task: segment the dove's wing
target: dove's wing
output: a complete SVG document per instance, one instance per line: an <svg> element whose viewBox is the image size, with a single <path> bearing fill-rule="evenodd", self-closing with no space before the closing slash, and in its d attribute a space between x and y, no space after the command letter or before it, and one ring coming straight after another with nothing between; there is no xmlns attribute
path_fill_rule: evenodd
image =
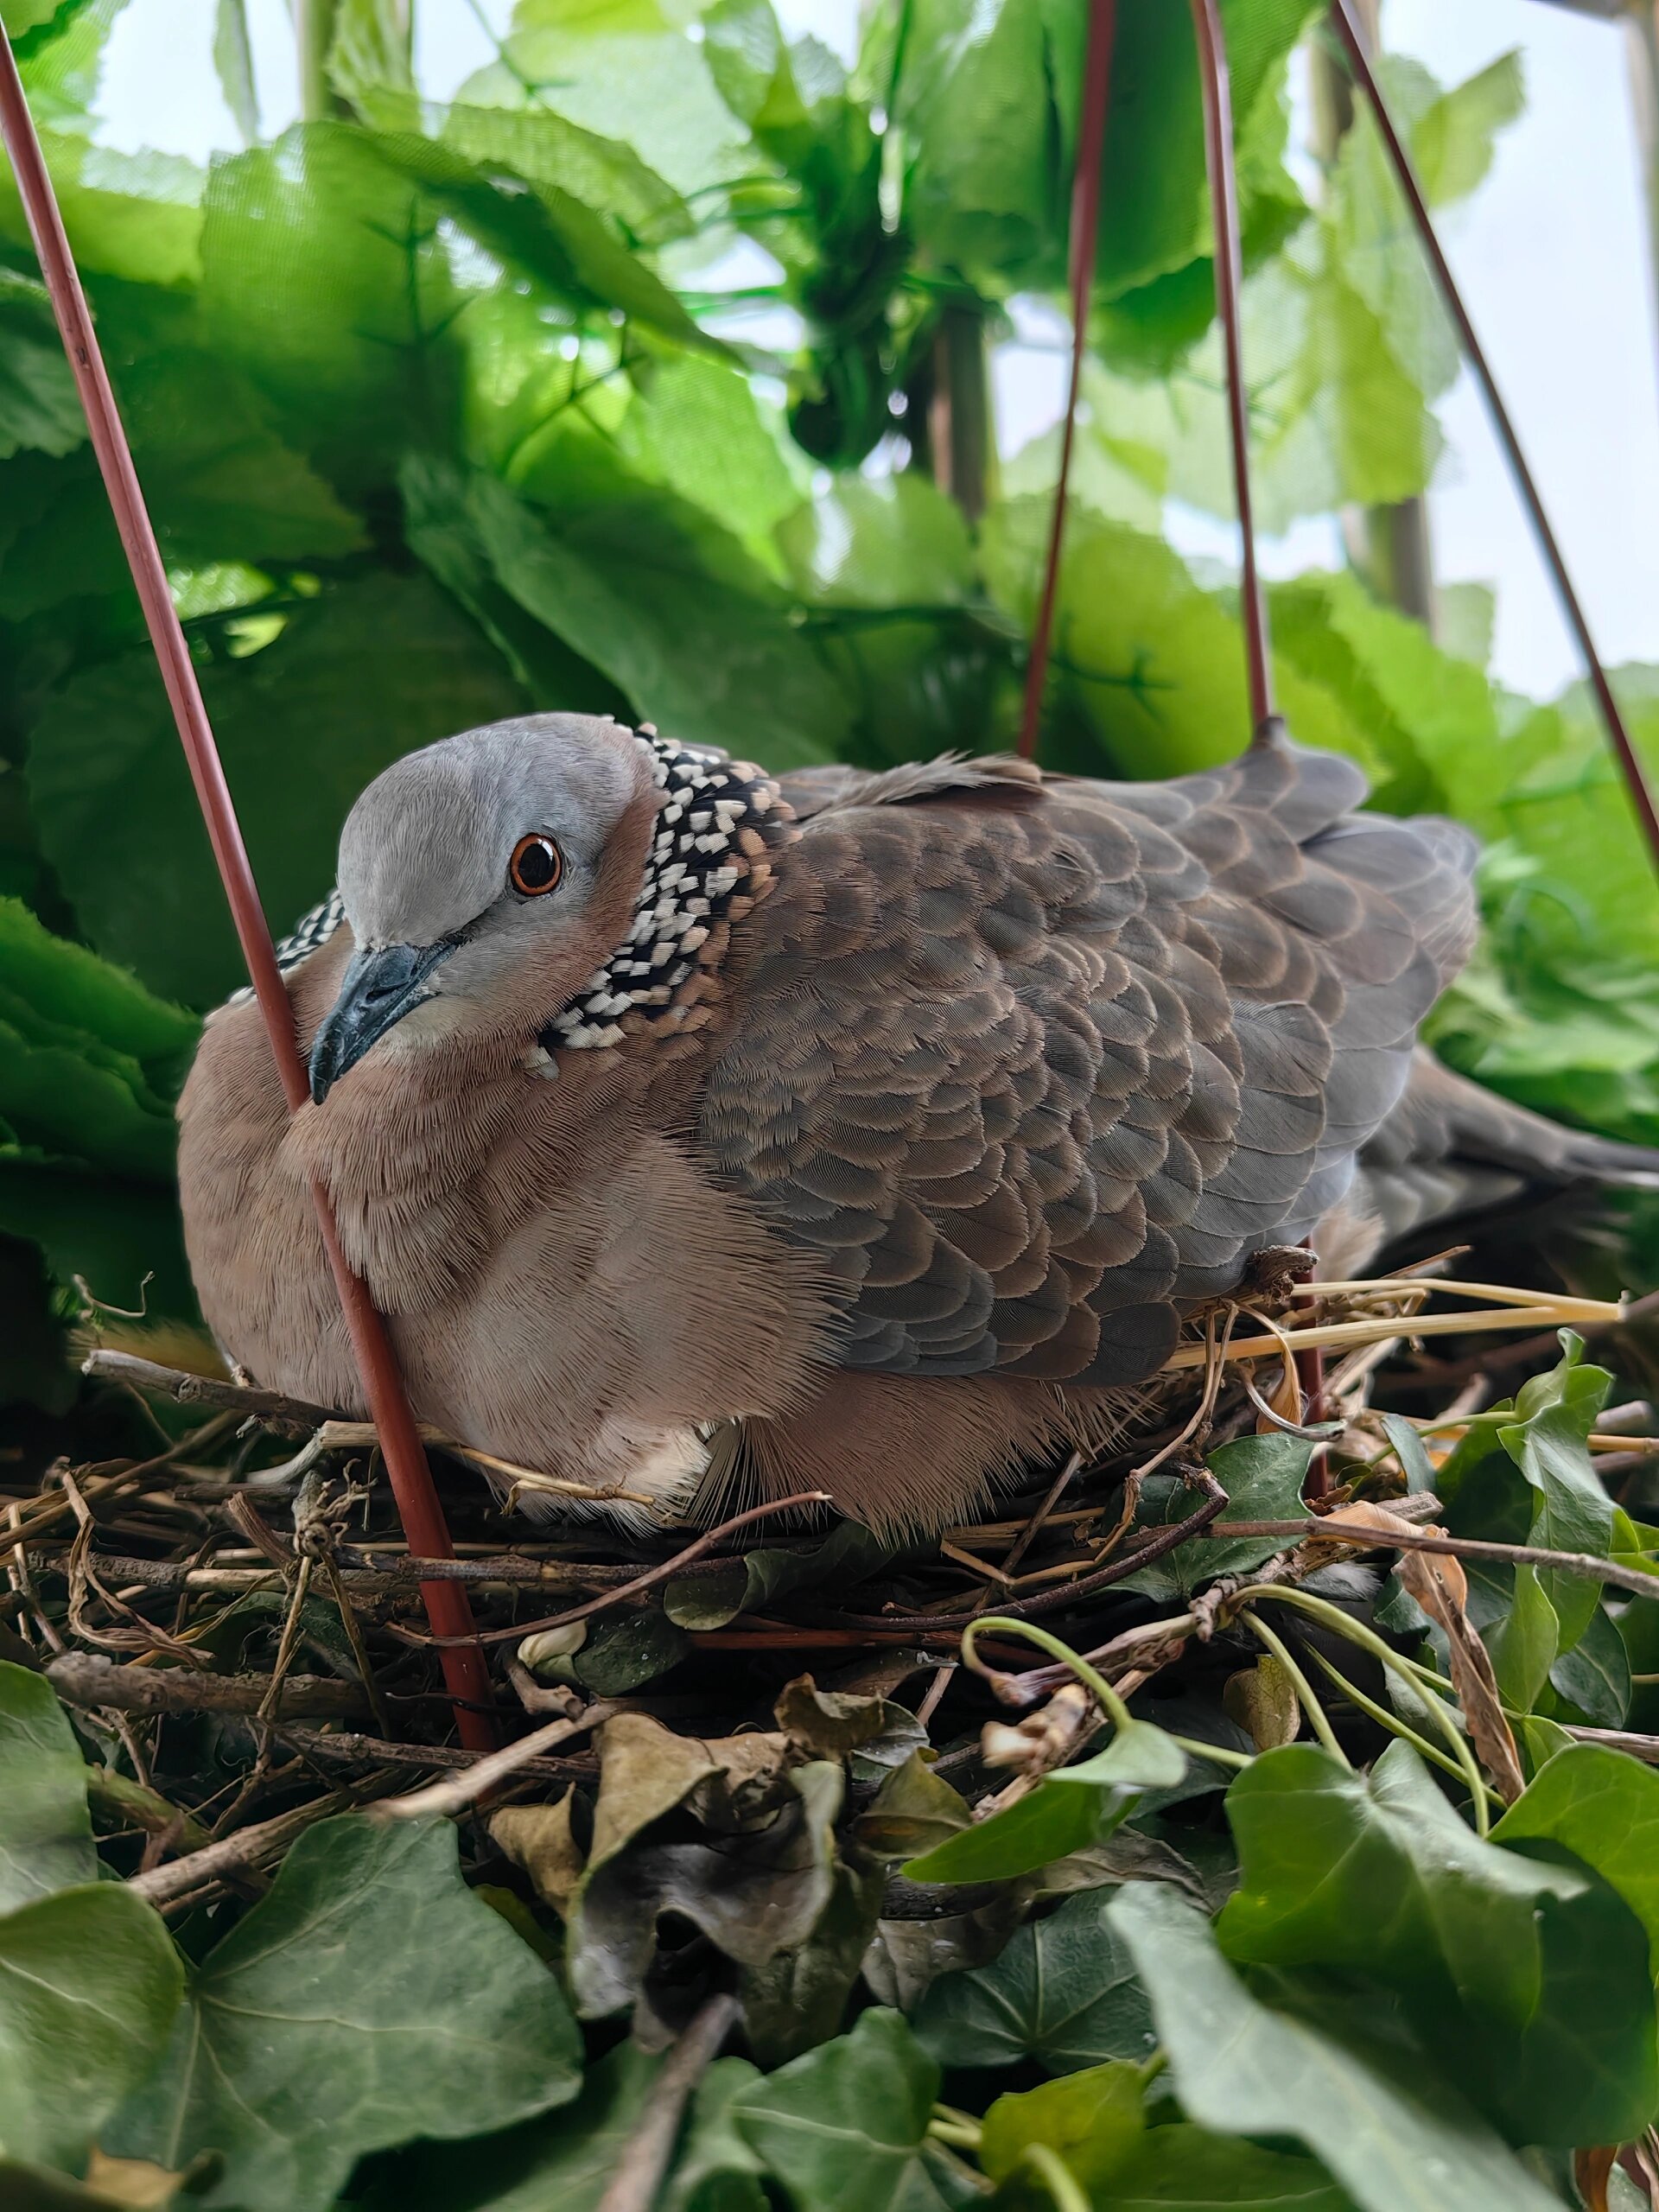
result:
<svg viewBox="0 0 1659 2212"><path fill-rule="evenodd" d="M1174 1340L1183 1305L1231 1287L1255 1249L1300 1238L1348 1185L1357 1151L1402 1095L1419 1023L1468 950L1473 842L1447 823L1351 815L1365 786L1351 764L1278 741L1227 767L1165 784L1121 785L967 769L961 778L799 778L803 832L727 968L740 1018L706 1084L699 1135L712 1160L790 1239L819 1255L847 1313L838 1357L846 1365L932 1376L986 1372L1095 1383L1128 1382L1155 1370Z"/></svg>

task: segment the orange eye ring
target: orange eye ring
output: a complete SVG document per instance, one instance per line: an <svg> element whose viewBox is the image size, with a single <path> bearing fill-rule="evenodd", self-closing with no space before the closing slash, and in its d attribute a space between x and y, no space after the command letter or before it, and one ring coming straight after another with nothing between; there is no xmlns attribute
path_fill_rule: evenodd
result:
<svg viewBox="0 0 1659 2212"><path fill-rule="evenodd" d="M530 833L519 839L512 850L507 877L513 890L526 897L539 897L556 889L563 874L563 858L559 847L546 833Z"/></svg>

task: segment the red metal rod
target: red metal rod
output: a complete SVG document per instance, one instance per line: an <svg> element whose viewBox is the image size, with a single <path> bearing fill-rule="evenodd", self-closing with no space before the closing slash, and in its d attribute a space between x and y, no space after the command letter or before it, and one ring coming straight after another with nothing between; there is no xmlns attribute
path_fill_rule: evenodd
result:
<svg viewBox="0 0 1659 2212"><path fill-rule="evenodd" d="M1116 22L1116 0L1091 0L1070 229L1070 280L1073 334L1067 401L1063 423L1059 465L1039 610L1026 674L1019 752L1023 758L1035 757L1055 613L1091 283L1097 238L1104 136Z"/></svg>
<svg viewBox="0 0 1659 2212"><path fill-rule="evenodd" d="M1249 398L1243 370L1241 316L1242 254L1230 79L1224 39L1216 0L1191 0L1205 111L1206 168L1212 207L1216 296L1225 351L1227 391L1236 509L1241 537L1241 594L1252 725L1257 730L1274 712L1268 614L1257 569L1249 455Z"/></svg>
<svg viewBox="0 0 1659 2212"><path fill-rule="evenodd" d="M288 999L190 656L168 590L165 571L9 39L0 29L0 128L86 416L92 441L169 700L221 879L290 1111L304 1102L308 1090ZM454 1551L425 1454L381 1318L344 1258L326 1197L314 1184L319 1224L406 1537L417 1556L449 1558ZM461 1741L469 1750L492 1749L497 1738L486 1713L468 1709L491 1703L487 1662L476 1641L444 1649L443 1670ZM469 1602L461 1585L431 1581L420 1588L434 1633L462 1638L474 1632Z"/></svg>
<svg viewBox="0 0 1659 2212"><path fill-rule="evenodd" d="M1330 21L1347 54L1353 77L1365 95L1444 301L1478 381L1569 626L1573 632L1611 745L1656 868L1659 865L1659 806L1596 649L1586 620L1511 420L1440 245L1421 188L1370 64L1351 0L1333 0Z"/></svg>

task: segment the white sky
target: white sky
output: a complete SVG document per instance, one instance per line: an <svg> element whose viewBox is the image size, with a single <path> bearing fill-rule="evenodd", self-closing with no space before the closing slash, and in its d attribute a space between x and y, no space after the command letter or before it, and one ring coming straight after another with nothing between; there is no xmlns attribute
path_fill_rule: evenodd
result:
<svg viewBox="0 0 1659 2212"><path fill-rule="evenodd" d="M1659 660L1659 333L1620 29L1533 0L1384 0L1384 41L1422 59L1443 81L1457 81L1514 45L1525 54L1529 104L1477 198L1447 221L1445 243L1516 421L1605 658ZM1484 580L1498 591L1494 672L1516 688L1546 696L1578 674L1577 662L1471 382L1465 374L1440 410L1451 448L1430 499L1440 581ZM101 138L123 149L149 145L196 157L238 143L211 65L207 0L134 0L113 29L105 78ZM443 98L493 51L471 0L415 0L421 82ZM1058 415L1064 364L1052 348L1014 346L997 365L999 435L1009 452ZM247 0L264 126L272 133L293 117L298 100L285 0ZM791 33L810 29L845 54L852 45L857 0L782 0L778 10ZM1276 575L1336 560L1334 530L1313 521L1264 548L1264 567ZM1190 552L1230 554L1234 533L1209 518L1172 510L1171 533ZM479 0L478 13L505 29L511 0Z"/></svg>

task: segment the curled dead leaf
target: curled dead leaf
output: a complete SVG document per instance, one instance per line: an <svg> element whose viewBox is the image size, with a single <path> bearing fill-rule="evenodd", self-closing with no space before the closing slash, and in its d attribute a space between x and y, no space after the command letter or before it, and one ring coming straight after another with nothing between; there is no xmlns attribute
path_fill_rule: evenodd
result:
<svg viewBox="0 0 1659 2212"><path fill-rule="evenodd" d="M1229 1716L1247 1731L1259 1752L1278 1748L1294 1741L1301 1726L1302 1711L1291 1676L1278 1659L1268 1652L1252 1666L1231 1675L1224 1686L1223 1704Z"/></svg>
<svg viewBox="0 0 1659 2212"><path fill-rule="evenodd" d="M1467 1615L1467 1579L1457 1557L1402 1547L1397 1571L1402 1585L1447 1637L1452 1680L1476 1751L1493 1785L1506 1803L1514 1802L1525 1787L1516 1743L1504 1715L1490 1655ZM1432 1525L1421 1529L1382 1506L1356 1502L1338 1509L1325 1517L1325 1526L1344 1526L1374 1531L1382 1543L1389 1543L1398 1533L1441 1535L1446 1531Z"/></svg>

